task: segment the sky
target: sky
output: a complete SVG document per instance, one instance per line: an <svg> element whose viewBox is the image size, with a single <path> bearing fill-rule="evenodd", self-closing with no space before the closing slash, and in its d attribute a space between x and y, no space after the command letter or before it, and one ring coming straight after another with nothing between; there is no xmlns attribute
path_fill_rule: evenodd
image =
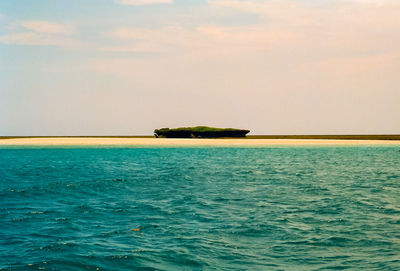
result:
<svg viewBox="0 0 400 271"><path fill-rule="evenodd" d="M156 128L204 125L250 129L252 134L400 134L400 0L148 0L0 0L0 136L54 135L151 135Z"/></svg>

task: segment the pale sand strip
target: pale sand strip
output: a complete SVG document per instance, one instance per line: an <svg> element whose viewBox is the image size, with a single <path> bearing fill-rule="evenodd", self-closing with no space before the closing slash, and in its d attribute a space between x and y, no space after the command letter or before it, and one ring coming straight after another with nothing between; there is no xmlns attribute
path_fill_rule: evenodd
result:
<svg viewBox="0 0 400 271"><path fill-rule="evenodd" d="M76 138L50 138L22 138L0 139L0 146L71 146L75 145L88 146L114 146L118 145L127 146L207 146L282 146L322 145L320 146L329 145L400 145L400 140L390 140L386 141L382 140L330 140L320 139L316 140L312 139L185 139L149 138L92 138L88 137Z"/></svg>

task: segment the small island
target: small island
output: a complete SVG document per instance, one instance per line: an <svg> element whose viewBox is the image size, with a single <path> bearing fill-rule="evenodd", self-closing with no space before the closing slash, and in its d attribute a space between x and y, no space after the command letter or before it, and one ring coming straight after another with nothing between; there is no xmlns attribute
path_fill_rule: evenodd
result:
<svg viewBox="0 0 400 271"><path fill-rule="evenodd" d="M156 138L160 137L171 138L213 138L236 137L245 137L251 130L228 128L219 128L203 126L197 126L195 127L183 127L171 129L169 128L163 128L154 130L154 134Z"/></svg>

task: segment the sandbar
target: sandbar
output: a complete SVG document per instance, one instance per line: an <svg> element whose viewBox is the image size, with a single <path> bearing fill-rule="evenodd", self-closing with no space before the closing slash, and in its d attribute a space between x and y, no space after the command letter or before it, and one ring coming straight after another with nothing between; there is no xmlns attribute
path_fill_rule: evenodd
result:
<svg viewBox="0 0 400 271"><path fill-rule="evenodd" d="M134 138L102 137L27 137L25 138L6 138L0 139L0 146L167 146L182 146L186 147L199 146L220 146L224 147L235 146L242 146L246 147L257 146L305 146L309 145L313 146L342 145L360 145L396 145L400 146L400 140L347 140L325 139L254 139L242 138L234 139L230 138L218 139L203 139L181 138L142 138L138 137Z"/></svg>

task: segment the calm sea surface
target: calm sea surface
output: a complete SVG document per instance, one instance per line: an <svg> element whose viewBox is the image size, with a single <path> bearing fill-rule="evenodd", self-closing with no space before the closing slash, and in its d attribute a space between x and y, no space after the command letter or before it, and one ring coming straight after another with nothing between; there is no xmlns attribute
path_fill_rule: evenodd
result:
<svg viewBox="0 0 400 271"><path fill-rule="evenodd" d="M269 270L400 270L400 146L385 147L295 147L239 148L0 148L0 270Z"/></svg>

